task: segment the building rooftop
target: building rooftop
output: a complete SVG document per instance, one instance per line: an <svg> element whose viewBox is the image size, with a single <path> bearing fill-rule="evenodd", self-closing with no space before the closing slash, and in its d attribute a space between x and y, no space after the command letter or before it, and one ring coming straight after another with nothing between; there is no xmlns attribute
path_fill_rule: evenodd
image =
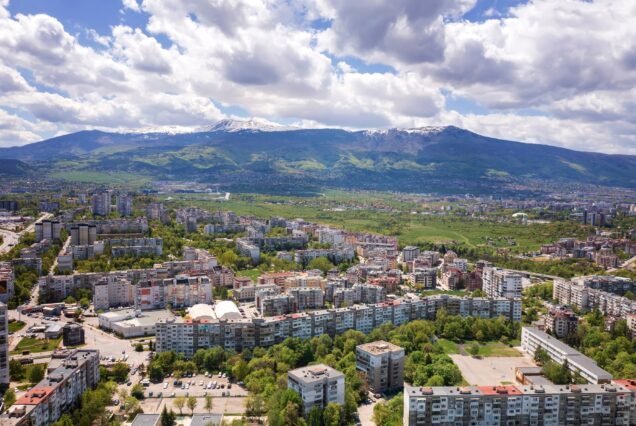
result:
<svg viewBox="0 0 636 426"><path fill-rule="evenodd" d="M402 347L396 345L389 342L383 341L375 341L369 343L358 345L357 349L376 355L393 352L400 351L405 351Z"/></svg>
<svg viewBox="0 0 636 426"><path fill-rule="evenodd" d="M147 414L139 413L134 419L131 426L154 426L159 423L160 415L158 414Z"/></svg>
<svg viewBox="0 0 636 426"><path fill-rule="evenodd" d="M326 378L335 378L344 377L344 374L324 364L315 365L299 368L288 372L289 377L297 381L305 384L309 384L322 381Z"/></svg>
<svg viewBox="0 0 636 426"><path fill-rule="evenodd" d="M196 414L191 418L190 426L208 426L211 424L216 426L222 424L223 420L223 414ZM133 424L132 426L137 426ZM147 425L142 425L145 426Z"/></svg>

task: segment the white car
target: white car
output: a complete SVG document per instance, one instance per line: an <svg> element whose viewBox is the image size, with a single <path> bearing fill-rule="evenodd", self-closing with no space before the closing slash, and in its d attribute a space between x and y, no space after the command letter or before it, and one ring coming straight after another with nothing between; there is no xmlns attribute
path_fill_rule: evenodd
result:
<svg viewBox="0 0 636 426"><path fill-rule="evenodd" d="M163 389L167 389L168 385L168 384L166 381L163 385Z"/></svg>

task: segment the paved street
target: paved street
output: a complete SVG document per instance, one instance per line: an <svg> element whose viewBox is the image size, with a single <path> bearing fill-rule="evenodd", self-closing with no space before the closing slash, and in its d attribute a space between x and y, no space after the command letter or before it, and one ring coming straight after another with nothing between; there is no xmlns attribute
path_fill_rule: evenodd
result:
<svg viewBox="0 0 636 426"><path fill-rule="evenodd" d="M35 227L35 223L40 222L43 220L49 219L54 216L50 213L42 213L37 220L32 223L23 230L21 232L17 233L4 229L0 229L0 233L3 237L3 241L0 247L0 255L8 251L15 245L19 242L19 238L24 234L29 232L33 232Z"/></svg>

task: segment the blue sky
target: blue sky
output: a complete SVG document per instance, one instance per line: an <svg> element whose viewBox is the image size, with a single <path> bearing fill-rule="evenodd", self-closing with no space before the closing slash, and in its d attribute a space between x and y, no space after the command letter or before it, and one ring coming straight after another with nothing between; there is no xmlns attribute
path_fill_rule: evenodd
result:
<svg viewBox="0 0 636 426"><path fill-rule="evenodd" d="M382 128L452 124L494 137L549 144L590 151L636 153L636 125L632 117L636 66L636 31L629 23L636 11L631 0L529 0L378 0L368 4L343 0L221 0L211 3L194 0L0 0L0 116L0 146L22 144L59 134L90 128L121 130L174 128L185 130L227 118L254 118L307 127Z"/></svg>

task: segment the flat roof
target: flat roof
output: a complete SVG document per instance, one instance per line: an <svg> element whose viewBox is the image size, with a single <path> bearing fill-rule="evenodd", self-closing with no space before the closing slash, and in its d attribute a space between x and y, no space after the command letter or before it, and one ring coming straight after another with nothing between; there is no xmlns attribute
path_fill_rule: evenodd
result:
<svg viewBox="0 0 636 426"><path fill-rule="evenodd" d="M405 350L401 347L386 341L376 341L368 343L359 345L358 344L357 349L376 355L393 352L399 351L403 351Z"/></svg>
<svg viewBox="0 0 636 426"><path fill-rule="evenodd" d="M288 372L289 377L292 377L298 381L307 384L320 381L326 378L335 378L344 377L343 373L335 369L324 364L318 364L292 370Z"/></svg>
<svg viewBox="0 0 636 426"><path fill-rule="evenodd" d="M211 423L214 425L220 425L223 421L223 414L194 414L191 419L190 426L206 426ZM135 424L131 426L136 426Z"/></svg>
<svg viewBox="0 0 636 426"><path fill-rule="evenodd" d="M159 422L160 416L159 414L147 414L139 413L134 419L131 426L155 426Z"/></svg>

